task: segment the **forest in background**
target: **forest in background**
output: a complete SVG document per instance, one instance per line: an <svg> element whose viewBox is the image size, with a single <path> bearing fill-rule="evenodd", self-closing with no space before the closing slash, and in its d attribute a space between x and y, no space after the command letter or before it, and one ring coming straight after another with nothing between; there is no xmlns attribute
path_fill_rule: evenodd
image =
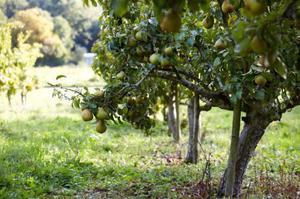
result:
<svg viewBox="0 0 300 199"><path fill-rule="evenodd" d="M0 0L0 23L9 23L13 28L13 34L16 35L21 32L29 32L30 36L28 42L32 44L37 43L41 46L40 50L43 56L38 59L36 65L45 65L54 66L73 63L76 64L82 59L85 52L89 52L95 40L99 31L98 20L100 14L99 9L100 8L84 7L81 0L4 0Z"/></svg>

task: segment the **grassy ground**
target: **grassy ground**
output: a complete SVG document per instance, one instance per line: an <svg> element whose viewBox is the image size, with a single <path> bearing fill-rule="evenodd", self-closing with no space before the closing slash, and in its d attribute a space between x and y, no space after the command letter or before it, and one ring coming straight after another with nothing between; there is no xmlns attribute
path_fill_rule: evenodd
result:
<svg viewBox="0 0 300 199"><path fill-rule="evenodd" d="M110 124L108 132L103 135L97 134L94 129L95 123L82 123L78 110L73 110L66 101L61 101L51 97L53 91L48 88L42 88L29 94L26 105L22 106L16 97L13 101L13 108L8 107L6 99L1 95L0 100L0 198L137 198L196 198L210 189L214 190L225 166L230 135L231 113L217 109L202 115L202 124L201 133L205 135L201 147L200 163L196 165L186 165L182 163L186 148L187 138L185 129L183 139L180 145L175 145L167 134L165 124L161 123L153 130L152 135L148 136L126 124L122 125ZM268 196L275 198L296 198L299 191L300 159L300 107L286 114L281 122L273 123L268 129L256 152L247 172L243 192L248 193L254 198L260 198ZM41 80L41 86L45 85L47 81L54 81L57 75L64 74L74 79L63 82L68 85L90 85L97 86L99 81L89 68L80 67L74 68L40 68L35 71ZM205 175L204 182L199 182L203 176L203 170L209 160L210 166L207 170L212 177Z"/></svg>

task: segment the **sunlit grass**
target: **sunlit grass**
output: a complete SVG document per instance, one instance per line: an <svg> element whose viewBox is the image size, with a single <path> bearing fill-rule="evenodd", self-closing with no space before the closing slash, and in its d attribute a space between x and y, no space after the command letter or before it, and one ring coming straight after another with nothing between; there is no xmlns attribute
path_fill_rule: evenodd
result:
<svg viewBox="0 0 300 199"><path fill-rule="evenodd" d="M61 67L39 67L34 69L34 73L38 78L40 87L41 86L47 86L48 82L52 83L56 83L56 77L60 75L63 75L67 77L63 78L58 81L63 84L65 86L97 86L102 85L105 83L97 76L96 76L90 66L83 64L79 66L71 65L69 65Z"/></svg>

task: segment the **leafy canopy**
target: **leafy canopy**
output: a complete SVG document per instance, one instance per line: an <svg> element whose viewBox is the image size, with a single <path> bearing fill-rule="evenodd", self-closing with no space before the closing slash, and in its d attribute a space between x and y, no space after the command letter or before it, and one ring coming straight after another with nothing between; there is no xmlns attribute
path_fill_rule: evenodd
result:
<svg viewBox="0 0 300 199"><path fill-rule="evenodd" d="M272 114L276 117L290 108L300 103L299 96L299 33L297 25L299 21L299 3L295 1L250 1L154 1L109 1L99 2L103 9L103 15L100 20L102 32L99 40L93 47L98 56L92 68L108 82L104 96L98 97L85 92L84 98L78 97L76 101L81 100L81 109L89 108L96 114L99 107L103 107L110 115L110 119L121 118L143 128L151 128L149 118L153 112L149 109L156 101L156 97L168 81L174 81L184 86L190 91L200 94L202 100L207 101L213 106L231 110L234 103L238 100L243 100L242 111L247 111L268 107ZM171 46L174 52L171 56L165 53L165 48ZM136 106L139 96L143 97L142 105ZM97 1L85 1L86 5L90 2L96 5ZM125 113L117 110L125 108ZM153 54L157 55L158 60L154 59ZM170 64L163 64L166 59Z"/></svg>
<svg viewBox="0 0 300 199"><path fill-rule="evenodd" d="M30 72L31 67L33 67L37 59L37 58L41 56L40 51L40 45L36 44L32 44L28 43L29 34L18 33L16 36L15 47L13 44L13 36L12 31L14 27L14 24L0 24L0 44L1 42L0 51L0 92L5 92L8 98L15 94L18 90L25 94L33 89L36 83L36 78L31 75Z"/></svg>

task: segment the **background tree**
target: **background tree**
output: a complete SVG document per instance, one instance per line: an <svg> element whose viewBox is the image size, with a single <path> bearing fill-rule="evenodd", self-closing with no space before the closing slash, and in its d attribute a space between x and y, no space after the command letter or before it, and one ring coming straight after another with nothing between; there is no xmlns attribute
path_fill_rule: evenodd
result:
<svg viewBox="0 0 300 199"><path fill-rule="evenodd" d="M12 30L13 24L2 24L0 27L0 38L1 42L0 51L0 55L1 59L0 64L0 91L5 92L8 98L9 103L12 95L16 94L17 90L21 92L22 100L26 95L26 94L32 90L36 84L36 78L30 74L30 68L33 67L38 57L42 56L39 51L40 46L37 44L32 44L26 42L29 36L28 34L19 33L16 37L17 41L13 42ZM11 45L15 42L15 46Z"/></svg>
<svg viewBox="0 0 300 199"><path fill-rule="evenodd" d="M58 35L62 41L66 49L71 49L74 47L73 32L72 28L69 23L64 17L60 16L57 16L53 18L54 28L54 33Z"/></svg>
<svg viewBox="0 0 300 199"><path fill-rule="evenodd" d="M27 0L1 0L0 3L1 10L3 10L5 15L9 18L13 17L17 11L22 10L24 10L28 8L29 6L29 4Z"/></svg>
<svg viewBox="0 0 300 199"><path fill-rule="evenodd" d="M0 23L4 23L7 19L7 18L4 13L0 10Z"/></svg>
<svg viewBox="0 0 300 199"><path fill-rule="evenodd" d="M34 43L38 43L42 45L41 51L44 56L38 60L39 63L48 64L60 64L64 63L64 61L68 59L69 53L67 49L64 45L62 40L58 35L54 33L54 25L53 20L49 13L37 8L19 11L15 15L14 20L21 22L23 25L19 31L26 32L30 32L30 36L28 39L29 42Z"/></svg>
<svg viewBox="0 0 300 199"><path fill-rule="evenodd" d="M48 1L40 0L27 0L31 7L38 7L49 12L53 17L60 16L64 17L69 23L72 28L75 41L77 45L84 47L89 51L96 39L99 31L98 22L98 18L101 12L98 8L83 8L81 0L70 0L66 1L62 0L46 0Z"/></svg>
<svg viewBox="0 0 300 199"><path fill-rule="evenodd" d="M96 39L99 31L98 22L98 18L102 11L97 8L86 8L82 6L81 0L46 0L48 1L40 0L0 0L0 8L6 17L12 20L18 12L27 10L27 14L29 12L33 13L34 8L39 8L42 16L47 18L48 22L49 28L45 27L45 34L49 34L47 32L52 27L51 23L55 24L52 31L55 35L48 40L47 45L40 43L44 46L43 50L46 51L43 58L38 61L39 65L58 65L70 63L77 63L83 59L83 53L91 50L92 45ZM32 24L34 20L41 20L40 15L37 19L31 18ZM52 53L57 53L57 56L56 56Z"/></svg>

